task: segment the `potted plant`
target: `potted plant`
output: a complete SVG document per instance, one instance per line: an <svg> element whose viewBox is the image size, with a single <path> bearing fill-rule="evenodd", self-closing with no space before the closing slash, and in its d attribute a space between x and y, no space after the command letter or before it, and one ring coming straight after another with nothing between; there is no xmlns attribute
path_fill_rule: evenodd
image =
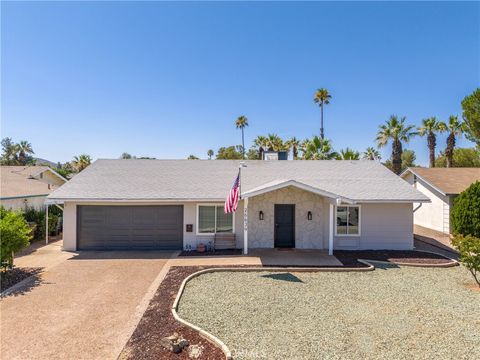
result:
<svg viewBox="0 0 480 360"><path fill-rule="evenodd" d="M197 252L202 253L204 253L206 249L205 248L205 244L201 243L200 242L197 246Z"/></svg>

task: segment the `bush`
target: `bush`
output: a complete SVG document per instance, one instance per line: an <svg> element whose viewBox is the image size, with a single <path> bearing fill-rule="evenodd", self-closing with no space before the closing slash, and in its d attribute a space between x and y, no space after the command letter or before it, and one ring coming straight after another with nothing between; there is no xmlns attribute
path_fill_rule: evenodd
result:
<svg viewBox="0 0 480 360"><path fill-rule="evenodd" d="M0 258L0 266L5 269L13 267L13 263L14 253L19 251L25 247L28 246L31 239L31 229L21 213L12 211L8 211L0 207L0 233L1 237Z"/></svg>
<svg viewBox="0 0 480 360"><path fill-rule="evenodd" d="M37 225L33 236L35 240L40 240L45 239L45 210L37 210L33 208L27 208L23 214L27 222L33 222ZM53 233L57 229L57 225L59 220L59 216L61 216L61 210L56 207L52 206L49 210L49 234Z"/></svg>
<svg viewBox="0 0 480 360"><path fill-rule="evenodd" d="M464 191L454 200L454 204L451 213L451 224L452 230L455 235L471 235L480 239L480 182L477 181Z"/></svg>
<svg viewBox="0 0 480 360"><path fill-rule="evenodd" d="M469 235L464 236L460 235L453 237L452 244L456 247L460 254L460 261L472 274L479 287L480 287L480 277L479 279L480 271L480 238Z"/></svg>

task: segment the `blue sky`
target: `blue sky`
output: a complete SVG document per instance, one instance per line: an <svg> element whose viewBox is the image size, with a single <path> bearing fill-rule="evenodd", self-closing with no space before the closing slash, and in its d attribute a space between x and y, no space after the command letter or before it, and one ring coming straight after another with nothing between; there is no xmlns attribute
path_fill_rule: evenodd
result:
<svg viewBox="0 0 480 360"><path fill-rule="evenodd" d="M247 145L256 135L272 133L285 137L305 138L319 133L319 109L313 104L312 97L317 87L328 88L333 97L325 112L325 132L337 150L348 146L362 151L372 145L378 126L392 114L405 115L411 123L419 124L422 118L433 116L446 119L450 114L461 114L460 100L480 85L480 6L478 2L340 3L213 3L46 2L42 3L2 2L1 46L2 94L2 137L8 136L17 141L25 139L32 143L37 156L55 161L68 161L75 155L86 153L95 158L115 158L125 151L135 155L162 158L184 158L190 154L205 157L207 150L241 142L241 135L233 125L236 116L247 115L250 125L246 130ZM427 164L426 139L415 139L407 147L416 150L419 164ZM445 136L438 138L439 148L444 148ZM473 146L467 140L459 140L459 146ZM384 159L390 155L388 148L382 151Z"/></svg>

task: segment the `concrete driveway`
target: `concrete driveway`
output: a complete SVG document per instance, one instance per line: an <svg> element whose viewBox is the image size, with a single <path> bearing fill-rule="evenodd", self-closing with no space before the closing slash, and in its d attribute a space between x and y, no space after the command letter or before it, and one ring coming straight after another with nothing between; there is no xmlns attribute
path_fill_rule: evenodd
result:
<svg viewBox="0 0 480 360"><path fill-rule="evenodd" d="M89 252L69 253L61 251L61 246L53 244L18 259L18 263L24 266L34 266L38 264L46 269L38 279L33 279L1 300L1 359L116 359L136 326L151 298L169 268L165 265L174 252Z"/></svg>

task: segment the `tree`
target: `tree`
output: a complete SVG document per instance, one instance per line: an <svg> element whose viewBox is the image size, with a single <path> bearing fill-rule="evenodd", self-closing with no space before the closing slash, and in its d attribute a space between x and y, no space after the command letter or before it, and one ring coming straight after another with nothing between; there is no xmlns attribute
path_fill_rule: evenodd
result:
<svg viewBox="0 0 480 360"><path fill-rule="evenodd" d="M259 151L254 147L254 146L250 148L247 153L246 156L248 160L261 160L261 155Z"/></svg>
<svg viewBox="0 0 480 360"><path fill-rule="evenodd" d="M268 151L283 151L287 150L287 148L282 139L276 134L269 134L266 138L266 144Z"/></svg>
<svg viewBox="0 0 480 360"><path fill-rule="evenodd" d="M267 139L265 136L259 135L253 142L258 151L258 158L261 159L263 158L263 153L267 148Z"/></svg>
<svg viewBox="0 0 480 360"><path fill-rule="evenodd" d="M230 159L234 159L238 160L243 158L243 150L241 144L236 146L222 147L218 149L217 156L216 154L216 159L221 160Z"/></svg>
<svg viewBox="0 0 480 360"><path fill-rule="evenodd" d="M294 159L295 161L298 157L298 150L300 146L300 142L296 137L292 137L286 142L286 146L290 149L292 149L293 160Z"/></svg>
<svg viewBox="0 0 480 360"><path fill-rule="evenodd" d="M471 273L480 288L480 281L479 277L480 271L480 238L469 235L464 236L462 235L455 235L452 241L452 244L458 251L460 255L459 260Z"/></svg>
<svg viewBox="0 0 480 360"><path fill-rule="evenodd" d="M248 121L247 117L242 115L236 119L235 124L237 129L241 129L242 133L242 158L245 158L245 154L244 149L245 149L244 136L244 129L247 125L248 127Z"/></svg>
<svg viewBox="0 0 480 360"><path fill-rule="evenodd" d="M438 121L436 117L427 118L422 120L422 125L418 129L418 134L422 137L427 135L427 144L429 151L429 162L431 168L435 167L435 159L436 137L436 133L440 133L446 131L446 126L444 122Z"/></svg>
<svg viewBox="0 0 480 360"><path fill-rule="evenodd" d="M471 235L480 239L480 181L477 181L457 196L454 201L450 216L450 221L452 230L455 235Z"/></svg>
<svg viewBox="0 0 480 360"><path fill-rule="evenodd" d="M363 154L363 159L370 160L380 160L381 158L380 152L374 148L372 147L368 147Z"/></svg>
<svg viewBox="0 0 480 360"><path fill-rule="evenodd" d="M18 158L19 165L23 165L24 167L28 163L33 161L33 158L29 155L34 154L32 147L32 146L28 141L22 140L15 146L17 146Z"/></svg>
<svg viewBox="0 0 480 360"><path fill-rule="evenodd" d="M416 167L415 163L416 157L415 152L412 150L405 150L402 152L401 161L401 165L400 172L402 172L409 167ZM384 163L386 167L393 171L393 163L391 158Z"/></svg>
<svg viewBox="0 0 480 360"><path fill-rule="evenodd" d="M463 122L459 121L457 116L450 116L447 124L446 125L447 130L449 134L447 138L447 145L445 150L446 160L446 167L451 168L449 167L454 167L454 150L456 142L456 136L460 136L463 133L465 126Z"/></svg>
<svg viewBox="0 0 480 360"><path fill-rule="evenodd" d="M189 155L187 159L190 160L199 160L199 158L192 154L190 155Z"/></svg>
<svg viewBox="0 0 480 360"><path fill-rule="evenodd" d="M360 153L347 147L346 149L342 149L338 155L337 160L359 160L360 158Z"/></svg>
<svg viewBox="0 0 480 360"><path fill-rule="evenodd" d="M31 233L32 229L30 228L20 212L8 211L2 207L0 210L0 231L2 239L0 249L0 264L5 269L9 268L9 269L13 268L14 253L19 251L28 245L31 239Z"/></svg>
<svg viewBox="0 0 480 360"><path fill-rule="evenodd" d="M417 134L414 130L415 125L405 125L406 117L402 117L399 119L396 115L392 115L386 123L379 126L379 130L376 137L376 140L378 147L383 147L387 145L390 140L392 143L392 154L391 158L392 164L392 171L398 175L401 173L402 165L402 142L408 143L411 138Z"/></svg>
<svg viewBox="0 0 480 360"><path fill-rule="evenodd" d="M451 163L454 164L454 167L480 167L480 151L475 148L456 148L453 152L453 157ZM437 157L436 162L437 167L447 167L447 158L445 153L441 152L439 156Z"/></svg>
<svg viewBox="0 0 480 360"><path fill-rule="evenodd" d="M75 156L72 162L73 167L74 167L77 172L81 172L83 170L91 164L91 158L90 156L85 154L82 154L78 156Z"/></svg>
<svg viewBox="0 0 480 360"><path fill-rule="evenodd" d="M466 137L470 140L474 142L480 147L480 88L477 88L473 93L465 97L461 103L463 111L463 117L465 124L465 131Z"/></svg>
<svg viewBox="0 0 480 360"><path fill-rule="evenodd" d="M316 92L314 96L314 103L318 104L320 106L321 110L321 122L320 133L320 137L323 141L324 137L324 126L323 117L324 119L323 111L324 105L328 105L330 102L331 96L328 91L328 90L324 88L319 88Z"/></svg>
<svg viewBox="0 0 480 360"><path fill-rule="evenodd" d="M333 150L330 140L326 139L322 139L315 135L312 139L303 141L301 146L303 155L303 159L308 160L329 160L334 159L338 157L338 153Z"/></svg>
<svg viewBox="0 0 480 360"><path fill-rule="evenodd" d="M136 158L130 154L126 152L124 152L123 154L122 152L121 159L129 159Z"/></svg>
<svg viewBox="0 0 480 360"><path fill-rule="evenodd" d="M207 155L209 159L210 161L213 155L214 155L214 151L211 149L210 148L207 152Z"/></svg>
<svg viewBox="0 0 480 360"><path fill-rule="evenodd" d="M7 137L6 137L2 139L1 144L2 148L1 163L3 165L18 165L18 162L16 148L16 144L13 142L11 138Z"/></svg>

